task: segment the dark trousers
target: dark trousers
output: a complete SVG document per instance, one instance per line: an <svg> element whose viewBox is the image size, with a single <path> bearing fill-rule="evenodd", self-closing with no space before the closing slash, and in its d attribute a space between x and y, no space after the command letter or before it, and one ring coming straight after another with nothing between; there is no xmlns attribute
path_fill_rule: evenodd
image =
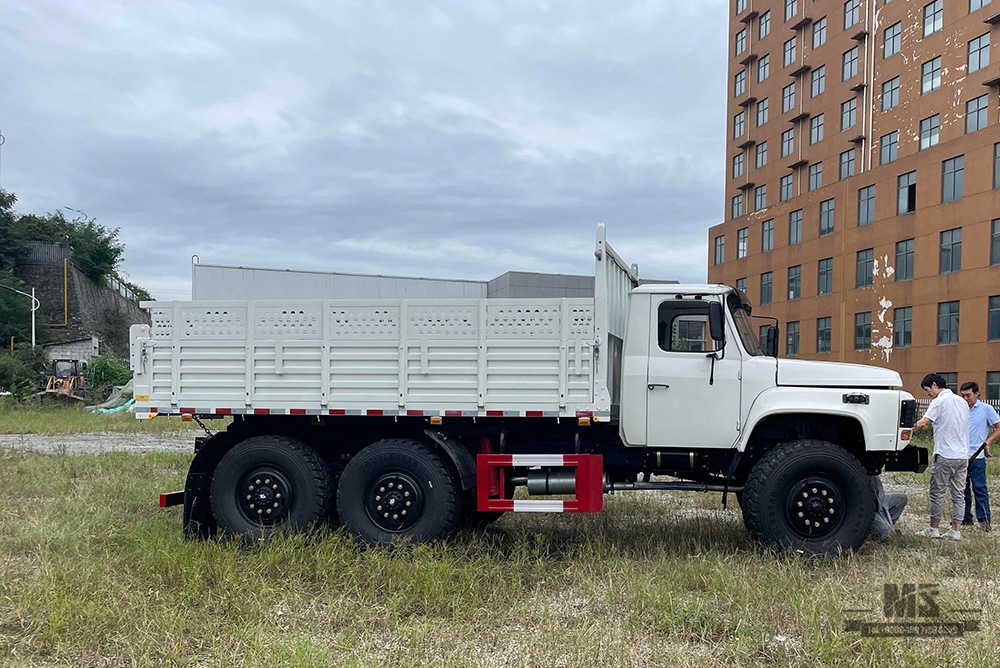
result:
<svg viewBox="0 0 1000 668"><path fill-rule="evenodd" d="M991 516L986 478L986 464L985 459L981 458L968 463L968 475L965 493L965 521L971 522L973 518L971 501L974 493L976 518L981 523L990 521Z"/></svg>

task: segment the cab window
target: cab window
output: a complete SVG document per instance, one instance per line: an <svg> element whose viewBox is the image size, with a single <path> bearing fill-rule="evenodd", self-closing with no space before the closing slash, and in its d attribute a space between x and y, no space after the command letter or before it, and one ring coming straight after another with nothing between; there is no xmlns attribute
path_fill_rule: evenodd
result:
<svg viewBox="0 0 1000 668"><path fill-rule="evenodd" d="M657 327L657 337L659 348L667 352L687 352L704 353L714 351L714 343L709 335L708 302L697 300L668 300L661 303L658 308Z"/></svg>

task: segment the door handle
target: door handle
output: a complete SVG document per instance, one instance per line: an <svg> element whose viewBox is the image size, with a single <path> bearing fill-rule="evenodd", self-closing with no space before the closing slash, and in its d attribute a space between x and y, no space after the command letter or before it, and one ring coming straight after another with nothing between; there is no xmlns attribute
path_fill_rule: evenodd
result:
<svg viewBox="0 0 1000 668"><path fill-rule="evenodd" d="M657 387L661 387L665 389L669 389L669 385L668 384L656 383L651 383L646 385L648 390L653 390L657 388Z"/></svg>

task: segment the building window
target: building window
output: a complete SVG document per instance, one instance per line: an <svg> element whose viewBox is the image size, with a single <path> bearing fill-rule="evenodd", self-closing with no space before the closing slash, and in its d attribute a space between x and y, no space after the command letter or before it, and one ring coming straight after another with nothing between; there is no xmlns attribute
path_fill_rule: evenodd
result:
<svg viewBox="0 0 1000 668"><path fill-rule="evenodd" d="M883 50L883 57L888 58L900 51L901 39L901 22L897 22L884 30L883 39L884 39Z"/></svg>
<svg viewBox="0 0 1000 668"><path fill-rule="evenodd" d="M793 176L790 174L781 177L780 182L780 201L784 202L790 200L793 196Z"/></svg>
<svg viewBox="0 0 1000 668"><path fill-rule="evenodd" d="M1000 218L992 220L990 263L992 265L996 265L1000 264Z"/></svg>
<svg viewBox="0 0 1000 668"><path fill-rule="evenodd" d="M868 350L871 346L871 312L855 313L855 331L854 344L855 350Z"/></svg>
<svg viewBox="0 0 1000 668"><path fill-rule="evenodd" d="M784 6L785 10L784 13L784 17L785 21L787 21L794 17L797 13L798 9L798 0L785 0Z"/></svg>
<svg viewBox="0 0 1000 668"><path fill-rule="evenodd" d="M797 356L799 353L799 343L800 333L799 322L796 321L787 323L786 355L791 356Z"/></svg>
<svg viewBox="0 0 1000 668"><path fill-rule="evenodd" d="M790 212L789 216L789 245L801 243L802 239L802 210L801 209ZM994 221L994 228L1000 228L1000 225L996 225L999 221ZM998 238L996 234L994 238Z"/></svg>
<svg viewBox="0 0 1000 668"><path fill-rule="evenodd" d="M970 7L969 11L971 13L977 10L990 4L991 0L970 0Z"/></svg>
<svg viewBox="0 0 1000 668"><path fill-rule="evenodd" d="M931 147L938 145L939 141L939 135L940 125L939 127L940 116L936 114L920 121L920 150L924 150Z"/></svg>
<svg viewBox="0 0 1000 668"><path fill-rule="evenodd" d="M768 252L774 249L774 221L773 219L762 222L762 244L761 242L762 252Z"/></svg>
<svg viewBox="0 0 1000 668"><path fill-rule="evenodd" d="M846 30L859 22L860 18L860 0L848 0L844 5L844 29Z"/></svg>
<svg viewBox="0 0 1000 668"><path fill-rule="evenodd" d="M743 201L742 194L736 194L732 199L732 218L740 218L743 214Z"/></svg>
<svg viewBox="0 0 1000 668"><path fill-rule="evenodd" d="M912 280L914 273L914 239L908 239L896 243L896 253L895 278L896 281Z"/></svg>
<svg viewBox="0 0 1000 668"><path fill-rule="evenodd" d="M748 228L740 228L737 233L737 259L741 259L746 257L748 253Z"/></svg>
<svg viewBox="0 0 1000 668"><path fill-rule="evenodd" d="M734 82L734 96L738 97L744 94L746 89L746 71L742 70L735 75Z"/></svg>
<svg viewBox="0 0 1000 668"><path fill-rule="evenodd" d="M736 0L736 14L738 15L746 10L747 0Z"/></svg>
<svg viewBox="0 0 1000 668"><path fill-rule="evenodd" d="M946 388L957 394L959 390L958 385L958 374L955 372L938 372L939 375L945 380Z"/></svg>
<svg viewBox="0 0 1000 668"><path fill-rule="evenodd" d="M745 277L740 278L736 279L736 284L735 286L737 290L739 290L745 294L747 289L747 278Z"/></svg>
<svg viewBox="0 0 1000 668"><path fill-rule="evenodd" d="M827 22L826 17L822 17L813 23L812 32L812 48L817 49L826 42L827 32Z"/></svg>
<svg viewBox="0 0 1000 668"><path fill-rule="evenodd" d="M772 300L772 272L762 273L760 279L760 304L763 305L770 304Z"/></svg>
<svg viewBox="0 0 1000 668"><path fill-rule="evenodd" d="M816 349L817 353L829 353L831 350L831 317L826 317L817 319L817 342Z"/></svg>
<svg viewBox="0 0 1000 668"><path fill-rule="evenodd" d="M769 105L766 96L764 99L757 103L757 126L758 128L766 123L767 123L767 112Z"/></svg>
<svg viewBox="0 0 1000 668"><path fill-rule="evenodd" d="M873 249L866 249L857 252L856 261L856 288L864 288L871 287L873 283L873 272L874 260Z"/></svg>
<svg viewBox="0 0 1000 668"><path fill-rule="evenodd" d="M951 273L960 271L962 258L962 228L954 228L956 229L947 230L940 233L940 247L939 270L941 274Z"/></svg>
<svg viewBox="0 0 1000 668"><path fill-rule="evenodd" d="M1000 296L990 296L989 301L988 326L988 340L993 341L1000 340Z"/></svg>
<svg viewBox="0 0 1000 668"><path fill-rule="evenodd" d="M942 162L942 203L954 201L962 198L964 193L964 156L959 156Z"/></svg>
<svg viewBox="0 0 1000 668"><path fill-rule="evenodd" d="M785 157L791 154L794 150L794 128L782 132L781 137L781 157Z"/></svg>
<svg viewBox="0 0 1000 668"><path fill-rule="evenodd" d="M809 191L817 190L822 187L822 162L820 162L809 166L808 172L809 186Z"/></svg>
<svg viewBox="0 0 1000 668"><path fill-rule="evenodd" d="M782 88L782 113L790 111L795 107L795 86L794 82Z"/></svg>
<svg viewBox="0 0 1000 668"><path fill-rule="evenodd" d="M875 185L860 188L858 192L858 227L868 225L874 222L875 206Z"/></svg>
<svg viewBox="0 0 1000 668"><path fill-rule="evenodd" d="M839 178L842 180L855 174L855 149L852 148L840 154L840 165Z"/></svg>
<svg viewBox="0 0 1000 668"><path fill-rule="evenodd" d="M959 301L951 301L938 304L938 322L937 345L957 344L959 341Z"/></svg>
<svg viewBox="0 0 1000 668"><path fill-rule="evenodd" d="M821 141L824 137L824 124L825 126L824 114L818 114L820 115L810 118L810 143L815 144Z"/></svg>
<svg viewBox="0 0 1000 668"><path fill-rule="evenodd" d="M898 76L882 84L882 111L884 112L896 107L899 103L900 79Z"/></svg>
<svg viewBox="0 0 1000 668"><path fill-rule="evenodd" d="M760 15L758 31L758 38L762 40L770 33L770 11L767 11Z"/></svg>
<svg viewBox="0 0 1000 668"><path fill-rule="evenodd" d="M741 153L733 157L732 177L735 179L741 177L744 173L744 155L745 154Z"/></svg>
<svg viewBox="0 0 1000 668"><path fill-rule="evenodd" d="M783 44L783 66L787 67L795 62L797 49L796 48L797 41L794 36Z"/></svg>
<svg viewBox="0 0 1000 668"><path fill-rule="evenodd" d="M833 258L825 258L818 261L818 284L817 295L831 294L833 283Z"/></svg>
<svg viewBox="0 0 1000 668"><path fill-rule="evenodd" d="M846 81L858 74L858 64L859 48L856 46L843 54L843 65L842 80Z"/></svg>
<svg viewBox="0 0 1000 668"><path fill-rule="evenodd" d="M893 343L894 347L910 347L912 344L912 307L904 307L894 309L893 332Z"/></svg>
<svg viewBox="0 0 1000 668"><path fill-rule="evenodd" d="M883 165L891 163L897 159L898 141L898 130L881 137L880 144L880 164Z"/></svg>
<svg viewBox="0 0 1000 668"><path fill-rule="evenodd" d="M842 131L854 126L856 124L857 104L857 98L853 98L846 102L842 103L841 108L841 129Z"/></svg>
<svg viewBox="0 0 1000 668"><path fill-rule="evenodd" d="M766 54L759 59L757 64L758 82L762 82L768 78L769 74L769 54Z"/></svg>
<svg viewBox="0 0 1000 668"><path fill-rule="evenodd" d="M914 212L916 208L916 172L914 171L899 176L897 180L898 184L898 206L897 211L899 215Z"/></svg>
<svg viewBox="0 0 1000 668"><path fill-rule="evenodd" d="M939 88L941 84L941 57L939 56L923 64L921 69L922 73L921 95L926 94Z"/></svg>
<svg viewBox="0 0 1000 668"><path fill-rule="evenodd" d="M984 68L989 64L990 33L987 33L969 42L968 57L968 72L971 73Z"/></svg>
<svg viewBox="0 0 1000 668"><path fill-rule="evenodd" d="M990 400L1000 400L1000 372L988 372L986 375L986 397Z"/></svg>
<svg viewBox="0 0 1000 668"><path fill-rule="evenodd" d="M767 142L762 142L755 147L755 165L758 170L767 164Z"/></svg>
<svg viewBox="0 0 1000 668"><path fill-rule="evenodd" d="M801 264L788 268L788 300L798 300L801 296Z"/></svg>
<svg viewBox="0 0 1000 668"><path fill-rule="evenodd" d="M966 133L971 133L979 130L985 128L988 123L988 94L985 94L966 102Z"/></svg>
<svg viewBox="0 0 1000 668"><path fill-rule="evenodd" d="M759 211L766 208L766 184L755 188L755 193L754 210Z"/></svg>
<svg viewBox="0 0 1000 668"><path fill-rule="evenodd" d="M820 202L820 213L819 236L826 236L834 232L835 202L834 198Z"/></svg>
<svg viewBox="0 0 1000 668"><path fill-rule="evenodd" d="M825 91L825 66L821 66L812 71L811 76L811 97L815 98L816 97Z"/></svg>
<svg viewBox="0 0 1000 668"><path fill-rule="evenodd" d="M739 138L744 134L745 128L745 112L741 111L734 116L733 126L734 138Z"/></svg>
<svg viewBox="0 0 1000 668"><path fill-rule="evenodd" d="M943 26L943 0L935 0L924 7L923 14L924 29L923 34L924 37L941 30Z"/></svg>
<svg viewBox="0 0 1000 668"><path fill-rule="evenodd" d="M746 46L747 30L744 28L737 33L735 37L735 47L736 55L740 55L746 50Z"/></svg>
<svg viewBox="0 0 1000 668"><path fill-rule="evenodd" d="M1000 189L1000 143L996 143L994 146L994 155L993 178L993 189Z"/></svg>
<svg viewBox="0 0 1000 668"><path fill-rule="evenodd" d="M714 244L714 264L718 266L723 264L724 261L725 235L715 237Z"/></svg>

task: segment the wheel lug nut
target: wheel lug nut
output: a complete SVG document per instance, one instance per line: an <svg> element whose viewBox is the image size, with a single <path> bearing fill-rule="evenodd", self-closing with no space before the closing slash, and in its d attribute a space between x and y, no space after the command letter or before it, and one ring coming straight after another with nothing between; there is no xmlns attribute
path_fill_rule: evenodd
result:
<svg viewBox="0 0 1000 668"><path fill-rule="evenodd" d="M251 485L249 487L248 485L248 490L251 491L255 488L253 487L255 486Z"/></svg>
<svg viewBox="0 0 1000 668"><path fill-rule="evenodd" d="M834 500L831 496L831 498L828 498L828 502L831 504L835 503L834 502Z"/></svg>
<svg viewBox="0 0 1000 668"><path fill-rule="evenodd" d="M378 511L381 511L382 510L382 506L380 505L378 505L377 508Z"/></svg>
<svg viewBox="0 0 1000 668"><path fill-rule="evenodd" d="M267 509L267 514L271 514L272 513L272 509Z"/></svg>
<svg viewBox="0 0 1000 668"><path fill-rule="evenodd" d="M797 506L800 507L804 506L803 505L803 504L800 500L798 503L797 501Z"/></svg>
<svg viewBox="0 0 1000 668"><path fill-rule="evenodd" d="M405 497L409 497L410 496L410 492L409 491L405 491L404 494Z"/></svg>
<svg viewBox="0 0 1000 668"><path fill-rule="evenodd" d="M829 518L824 518L824 523L829 523Z"/></svg>
<svg viewBox="0 0 1000 668"><path fill-rule="evenodd" d="M278 485L276 484L272 484L272 488L274 489L278 489Z"/></svg>
<svg viewBox="0 0 1000 668"><path fill-rule="evenodd" d="M246 499L249 500L252 498L252 495L246 495Z"/></svg>
<svg viewBox="0 0 1000 668"><path fill-rule="evenodd" d="M387 512L383 514L384 518L388 518L389 516L389 512L388 514Z"/></svg>
<svg viewBox="0 0 1000 668"><path fill-rule="evenodd" d="M255 508L255 504L252 503L248 506L252 509Z"/></svg>
<svg viewBox="0 0 1000 668"><path fill-rule="evenodd" d="M819 493L818 492L817 488L813 487L811 490L813 494Z"/></svg>
<svg viewBox="0 0 1000 668"><path fill-rule="evenodd" d="M275 502L273 505L274 508L278 508L279 507L279 503Z"/></svg>
<svg viewBox="0 0 1000 668"><path fill-rule="evenodd" d="M398 519L398 515L397 514L393 514L393 518L394 520Z"/></svg>
<svg viewBox="0 0 1000 668"><path fill-rule="evenodd" d="M266 478L264 481L265 484L269 484L271 483L270 478Z"/></svg>
<svg viewBox="0 0 1000 668"><path fill-rule="evenodd" d="M262 482L261 479L257 479L256 478L255 483L259 485Z"/></svg>
<svg viewBox="0 0 1000 668"><path fill-rule="evenodd" d="M401 511L401 514L405 516L407 512L408 511L405 510Z"/></svg>
<svg viewBox="0 0 1000 668"><path fill-rule="evenodd" d="M829 514L831 514L831 515L835 513L834 509L830 508L832 509L829 509Z"/></svg>
<svg viewBox="0 0 1000 668"><path fill-rule="evenodd" d="M380 501L381 499L381 495L376 495L375 498L376 501Z"/></svg>
<svg viewBox="0 0 1000 668"><path fill-rule="evenodd" d="M384 487L380 487L380 492L384 492L385 491L385 487L383 486Z"/></svg>
<svg viewBox="0 0 1000 668"><path fill-rule="evenodd" d="M406 506L411 506L412 504L412 502L410 501L406 501Z"/></svg>
<svg viewBox="0 0 1000 668"><path fill-rule="evenodd" d="M828 493L827 490L823 490L822 493L823 496L827 496Z"/></svg>
<svg viewBox="0 0 1000 668"><path fill-rule="evenodd" d="M802 493L803 498L808 498L808 493L804 491Z"/></svg>
<svg viewBox="0 0 1000 668"><path fill-rule="evenodd" d="M275 496L275 498L281 498L282 496L282 494L280 493L276 493Z"/></svg>
<svg viewBox="0 0 1000 668"><path fill-rule="evenodd" d="M801 517L805 516L804 515L804 513L800 511L799 513L798 511L798 516Z"/></svg>

